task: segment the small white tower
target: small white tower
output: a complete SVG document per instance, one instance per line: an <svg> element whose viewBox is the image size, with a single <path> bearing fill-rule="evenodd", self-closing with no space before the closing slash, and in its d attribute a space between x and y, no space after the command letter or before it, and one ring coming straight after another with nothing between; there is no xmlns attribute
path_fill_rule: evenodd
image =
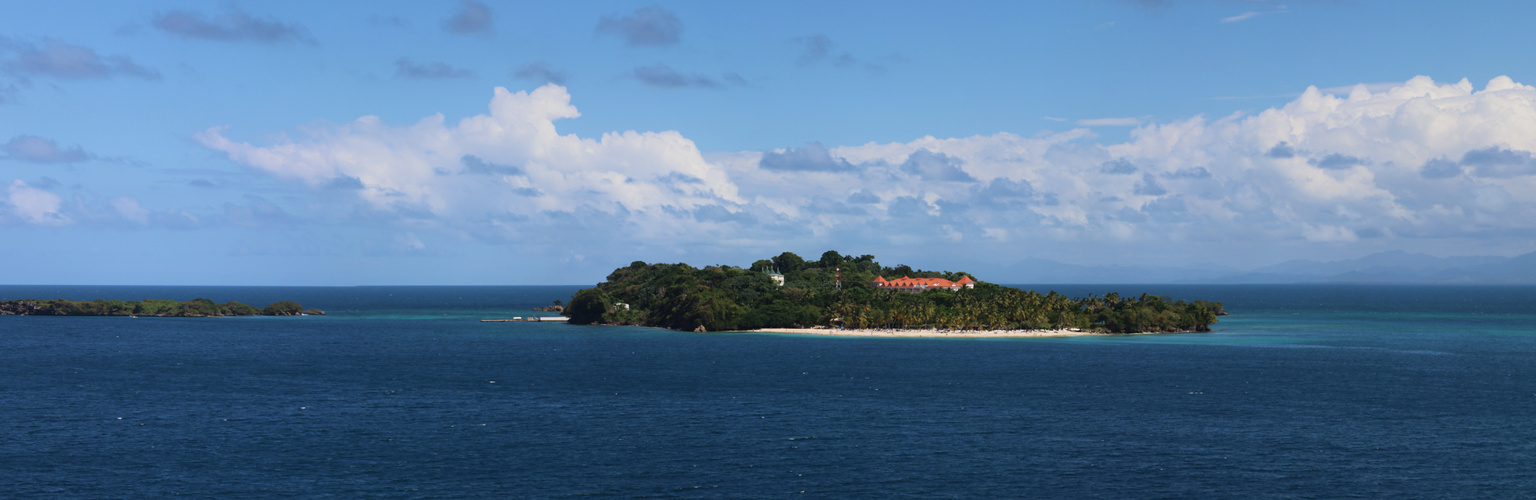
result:
<svg viewBox="0 0 1536 500"><path fill-rule="evenodd" d="M776 285L780 287L784 286L785 282L785 277L775 269L769 269L764 271L776 284Z"/></svg>

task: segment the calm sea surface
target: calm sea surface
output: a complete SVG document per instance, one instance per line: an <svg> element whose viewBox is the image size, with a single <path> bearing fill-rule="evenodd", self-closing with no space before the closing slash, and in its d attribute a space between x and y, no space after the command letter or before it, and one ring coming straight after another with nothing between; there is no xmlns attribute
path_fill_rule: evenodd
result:
<svg viewBox="0 0 1536 500"><path fill-rule="evenodd" d="M1536 498L1536 287L1292 286L1043 286L1071 295L1144 292L1224 301L1229 311L1212 333L1053 339L869 339L735 333L699 334L640 328L477 322L481 318L529 315L529 308L568 298L579 287L360 287L356 288L0 286L0 298L235 300L258 305L289 299L330 313L322 317L173 319L0 317L0 490L4 496L53 498L270 497L775 497L1318 498Z"/></svg>

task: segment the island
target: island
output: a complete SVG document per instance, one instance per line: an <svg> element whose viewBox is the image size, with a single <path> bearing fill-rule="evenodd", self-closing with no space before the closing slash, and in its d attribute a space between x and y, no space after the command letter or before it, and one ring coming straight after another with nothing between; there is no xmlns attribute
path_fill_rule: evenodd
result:
<svg viewBox="0 0 1536 500"><path fill-rule="evenodd" d="M275 302L261 309L250 305L232 301L221 305L203 297L183 302L159 299L148 299L137 301L110 300L72 301L63 299L51 300L16 300L0 301L0 315L65 316L139 316L162 317L204 317L325 315L324 311L316 309L304 309L300 304L290 301Z"/></svg>
<svg viewBox="0 0 1536 500"><path fill-rule="evenodd" d="M1225 311L1219 302L1174 300L1156 295L1122 296L1116 293L1072 299L1052 291L1045 294L979 281L967 272L923 271L903 265L884 267L869 254L855 257L828 250L817 261L808 261L789 251L744 267L721 265L696 268L686 264L649 264L640 261L616 270L594 288L579 290L564 308L572 324L635 325L690 331L755 331L902 336L1010 336L1206 332Z"/></svg>

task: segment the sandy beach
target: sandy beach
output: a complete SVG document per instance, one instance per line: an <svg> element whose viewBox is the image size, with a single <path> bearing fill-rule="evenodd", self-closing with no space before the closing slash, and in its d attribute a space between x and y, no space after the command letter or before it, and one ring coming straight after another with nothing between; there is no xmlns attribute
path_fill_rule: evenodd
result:
<svg viewBox="0 0 1536 500"><path fill-rule="evenodd" d="M1038 337L1058 337L1103 335L1107 334L1084 331L1060 330L944 330L922 329L846 329L824 328L766 328L750 332L866 337L934 337L973 338Z"/></svg>

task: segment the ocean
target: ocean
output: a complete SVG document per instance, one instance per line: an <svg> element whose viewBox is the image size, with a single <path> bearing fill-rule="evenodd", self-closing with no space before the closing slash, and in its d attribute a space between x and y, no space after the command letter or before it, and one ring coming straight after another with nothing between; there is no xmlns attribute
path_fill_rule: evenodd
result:
<svg viewBox="0 0 1536 500"><path fill-rule="evenodd" d="M1211 333L1023 339L854 338L740 333L690 333L642 328L533 323L480 323L478 319L531 315L530 308L568 299L578 287L144 287L0 286L0 298L235 300L258 306L285 299L328 311L326 316L236 318L0 317L0 492L9 497L82 498L220 497L225 498L511 497L820 498L1536 498L1536 287L1285 285L1201 286L1143 285L1019 286L1075 296L1113 292L1223 301L1228 311Z"/></svg>

